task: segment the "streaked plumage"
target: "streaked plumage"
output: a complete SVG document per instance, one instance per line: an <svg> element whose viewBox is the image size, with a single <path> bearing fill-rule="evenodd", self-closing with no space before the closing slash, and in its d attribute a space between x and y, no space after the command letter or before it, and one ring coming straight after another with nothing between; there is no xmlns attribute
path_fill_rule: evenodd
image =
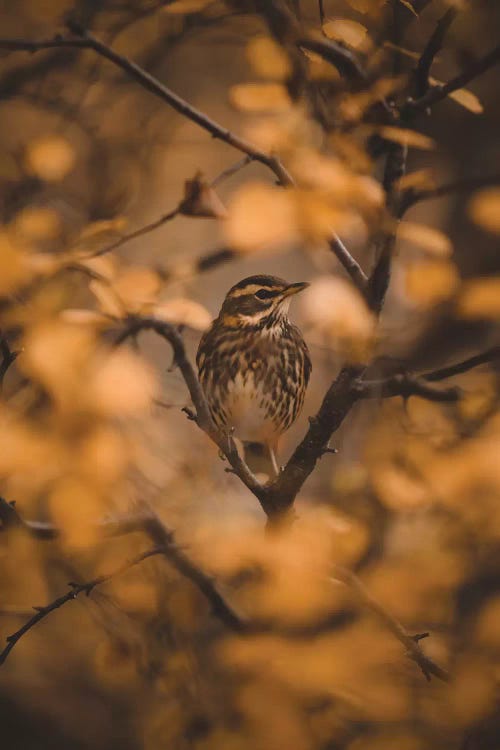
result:
<svg viewBox="0 0 500 750"><path fill-rule="evenodd" d="M246 443L259 443L266 446L276 472L275 452L279 436L288 429L300 413L311 370L311 363L307 347L298 328L290 322L287 316L290 297L305 288L307 284L289 284L278 277L259 275L244 279L230 289L225 299L218 317L201 339L197 355L197 362L200 380L206 395L213 418L219 428L226 431L233 430L236 437Z"/></svg>

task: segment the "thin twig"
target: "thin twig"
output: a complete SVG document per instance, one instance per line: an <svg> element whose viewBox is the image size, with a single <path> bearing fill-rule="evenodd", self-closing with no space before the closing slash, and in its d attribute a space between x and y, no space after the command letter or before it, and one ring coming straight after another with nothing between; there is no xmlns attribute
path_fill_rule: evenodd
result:
<svg viewBox="0 0 500 750"><path fill-rule="evenodd" d="M465 86L480 75L500 62L500 44L488 53L474 62L463 72L445 84L431 87L425 95L415 100L408 101L403 107L401 111L401 116L402 120L407 120L424 111L443 100L451 93Z"/></svg>
<svg viewBox="0 0 500 750"><path fill-rule="evenodd" d="M126 235L124 235L114 242L103 247L96 251L91 252L90 254L82 257L98 257L120 248L125 244L139 237L149 233L159 228L179 215L180 211L180 206L177 207L156 220Z"/></svg>
<svg viewBox="0 0 500 750"><path fill-rule="evenodd" d="M163 547L154 547L121 564L121 565L109 574L99 576L90 581L82 583L69 583L70 589L66 594L60 596L45 606L34 607L36 613L16 631L6 638L7 644L4 649L0 652L0 666L4 663L13 649L22 637L28 632L37 624L51 613L71 601L75 600L80 594L85 593L88 597L95 587L103 584L141 562L155 555L164 554Z"/></svg>
<svg viewBox="0 0 500 750"><path fill-rule="evenodd" d="M425 655L418 642L429 635L427 633L411 636L396 618L392 615L378 602L373 598L359 578L347 568L336 565L333 574L335 579L341 581L353 591L364 606L375 614L387 628L405 647L407 656L417 664L428 681L434 676L445 682L449 681L449 674L429 657Z"/></svg>
<svg viewBox="0 0 500 750"><path fill-rule="evenodd" d="M500 185L500 174L483 176L470 177L433 187L419 190L414 188L407 189L403 194L400 204L400 216L417 203L427 200L436 199L454 193L472 191L486 187Z"/></svg>
<svg viewBox="0 0 500 750"><path fill-rule="evenodd" d="M323 26L325 19L324 0L318 0L318 6L320 22L320 25Z"/></svg>
<svg viewBox="0 0 500 750"><path fill-rule="evenodd" d="M432 64L436 56L442 48L446 34L458 13L458 9L450 7L441 18L438 22L434 31L429 40L418 62L415 72L415 79L416 93L417 97L421 97L425 95L429 88L429 76Z"/></svg>
<svg viewBox="0 0 500 750"><path fill-rule="evenodd" d="M213 189L224 181L240 171L254 160L251 155L246 155L245 157L229 167L222 171L219 175L214 178L210 184Z"/></svg>
<svg viewBox="0 0 500 750"><path fill-rule="evenodd" d="M359 264L350 254L345 246L337 235L333 235L329 242L329 247L336 256L339 261L346 270L357 288L364 294L366 291L368 282L368 278Z"/></svg>
<svg viewBox="0 0 500 750"><path fill-rule="evenodd" d="M420 377L430 382L437 382L468 371L483 364L496 361L500 358L500 346L496 346L479 354L466 359L455 364L426 373Z"/></svg>
<svg viewBox="0 0 500 750"><path fill-rule="evenodd" d="M452 386L442 389L430 384L435 383L466 372L481 365L494 362L500 358L500 345L452 365L419 375L412 373L399 373L384 379L376 380L359 380L356 386L359 398L379 398L399 396L407 398L413 395L421 397L431 401L453 403L459 400L462 391L457 387Z"/></svg>
<svg viewBox="0 0 500 750"><path fill-rule="evenodd" d="M459 400L461 393L457 387L450 387L445 389L437 388L431 385L423 379L407 373L393 375L388 379L374 380L361 380L358 384L358 392L360 398L384 398L400 396L407 400L410 396L418 396L434 402L440 402L453 403Z"/></svg>

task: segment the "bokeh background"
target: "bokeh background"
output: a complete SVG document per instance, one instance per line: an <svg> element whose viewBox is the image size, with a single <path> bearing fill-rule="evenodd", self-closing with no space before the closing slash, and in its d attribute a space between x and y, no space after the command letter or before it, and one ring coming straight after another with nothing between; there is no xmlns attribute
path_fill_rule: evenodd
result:
<svg viewBox="0 0 500 750"><path fill-rule="evenodd" d="M291 310L310 346L314 371L303 414L283 440L281 459L284 464L346 357L377 359L375 372L434 369L497 345L499 304L498 195L465 190L414 206L405 217L410 224L397 241L391 285L378 328L324 239L324 218L338 217L338 231L363 268L371 269L380 210L374 191L346 206L338 194L314 205L316 185L300 197L302 229L291 232L286 217L259 193L251 216L251 190L273 187L274 177L262 164L251 163L221 180L211 193L206 187L242 156L173 110L91 50L53 49L35 53L0 52L0 178L2 233L0 237L0 330L17 358L4 377L0 410L0 492L24 518L50 521L63 531L58 541L41 542L10 528L0 533L0 632L2 639L22 625L32 606L50 603L73 580L89 580L147 547L143 533L102 539L95 522L111 513L132 513L149 503L202 568L217 577L225 594L242 612L298 626L329 614L332 626L324 632L289 639L272 635L237 638L216 621L202 595L158 557L146 562L54 613L22 638L0 670L0 733L5 750L114 749L293 750L493 750L499 746L498 695L500 638L499 545L500 541L498 371L493 362L452 380L464 390L458 405L419 399L377 399L357 404L331 442L340 453L324 457L298 497L294 527L279 537L264 535L265 518L257 501L224 467L215 447L180 411L190 400L167 344L150 332L116 350L100 313L133 312L148 310L181 324L190 357L229 287L248 274L267 273L314 283ZM321 181L333 165L320 159L339 159L347 193L353 175L381 179L381 161L370 157L369 119L346 117L342 102L352 103L329 66L314 58L306 60L317 111L306 94L283 105L279 50L252 46L256 38L270 40L264 12L250 2L2 0L2 38L49 39L74 20L211 117L262 146L272 142L304 177L309 158ZM447 99L419 118L414 129L432 141L409 148L407 171L419 187L500 173L498 66L470 83L466 104ZM437 21L452 3L425 2L418 18L401 2L405 31L397 52L389 45L391 3L366 0L324 0L325 22L350 21L335 27L335 38L353 46L383 81L390 76L396 54L403 88ZM500 7L495 0L464 0L431 72L444 82L498 43ZM451 672L451 683L427 682L396 640L329 575L333 562L356 569L372 595L412 632L431 631L424 649ZM177 208L194 176L204 185L206 203L183 214L99 257L84 258ZM320 30L318 2L289 3L305 28ZM240 85L262 79L278 86L270 101ZM229 247L228 259L206 270L197 260ZM415 225L431 226L437 233L422 237Z"/></svg>

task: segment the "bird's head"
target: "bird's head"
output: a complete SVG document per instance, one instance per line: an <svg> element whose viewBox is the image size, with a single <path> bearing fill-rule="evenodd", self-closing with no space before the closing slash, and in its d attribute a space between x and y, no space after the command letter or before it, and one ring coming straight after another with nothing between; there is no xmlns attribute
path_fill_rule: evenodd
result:
<svg viewBox="0 0 500 750"><path fill-rule="evenodd" d="M289 283L277 277L264 275L256 275L245 278L230 289L226 296L219 316L224 324L233 326L260 325L270 320L278 319L286 315L289 307L291 297L310 285L305 282Z"/></svg>

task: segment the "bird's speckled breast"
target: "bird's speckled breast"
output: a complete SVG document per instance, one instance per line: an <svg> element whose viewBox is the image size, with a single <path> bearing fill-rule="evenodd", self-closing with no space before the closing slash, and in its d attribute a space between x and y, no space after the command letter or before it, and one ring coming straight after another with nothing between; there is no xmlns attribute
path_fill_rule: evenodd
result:
<svg viewBox="0 0 500 750"><path fill-rule="evenodd" d="M221 327L216 320L212 327L203 337L197 358L201 383L205 391L214 420L219 427L225 429L234 428L236 436L243 440L265 442L274 440L291 425L300 412L310 372L310 362L307 348L298 329L284 319L269 329Z"/></svg>

